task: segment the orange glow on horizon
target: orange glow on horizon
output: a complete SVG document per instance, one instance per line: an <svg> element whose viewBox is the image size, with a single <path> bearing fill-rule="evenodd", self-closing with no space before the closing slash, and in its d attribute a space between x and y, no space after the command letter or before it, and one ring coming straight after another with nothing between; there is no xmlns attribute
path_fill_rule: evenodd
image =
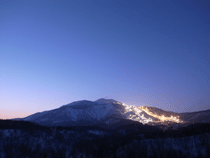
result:
<svg viewBox="0 0 210 158"><path fill-rule="evenodd" d="M166 121L170 121L178 123L181 123L184 122L179 119L179 116L172 116L172 115L169 117L162 115L161 116L152 112L146 107L140 106L142 107L138 107L138 108L146 113L151 116L158 119L163 122Z"/></svg>
<svg viewBox="0 0 210 158"><path fill-rule="evenodd" d="M0 119L4 119L3 120L7 119L22 118L28 116L32 114L31 112L27 112L21 111L23 112L17 111L18 112L14 111L0 110Z"/></svg>

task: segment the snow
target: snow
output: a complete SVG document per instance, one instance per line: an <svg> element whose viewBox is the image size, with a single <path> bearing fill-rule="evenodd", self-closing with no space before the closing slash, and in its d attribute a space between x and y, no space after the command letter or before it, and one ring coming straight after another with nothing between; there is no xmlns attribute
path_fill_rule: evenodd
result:
<svg viewBox="0 0 210 158"><path fill-rule="evenodd" d="M97 100L96 99L95 103L100 104L107 104L116 102L118 102L112 99L106 99L102 98Z"/></svg>
<svg viewBox="0 0 210 158"><path fill-rule="evenodd" d="M24 121L30 121L36 119L38 117L40 117L48 113L48 111L42 111L44 112L39 112L31 115L25 118L24 117Z"/></svg>
<svg viewBox="0 0 210 158"><path fill-rule="evenodd" d="M118 102L112 99L103 99L103 98L93 102L91 101L84 100L76 102L71 103L60 107L61 108L34 114L23 119L25 120L39 123L46 121L50 121L55 124L56 123L61 122L72 121L77 122L78 120L83 121L89 121L99 122L97 121L103 122L109 124L116 123L118 120L118 118L123 118L131 120L140 122L144 124L150 122L154 121L153 120L147 116L148 117L145 117L144 112L139 109L135 106L127 105L123 103Z"/></svg>
<svg viewBox="0 0 210 158"><path fill-rule="evenodd" d="M68 110L68 115L71 116L72 121L77 121L78 116L79 112L80 114L82 110L80 109L75 109L70 108L66 109Z"/></svg>
<svg viewBox="0 0 210 158"><path fill-rule="evenodd" d="M142 111L135 106L127 105L123 103L122 105L125 107L125 110L124 114L127 118L128 119L140 122L144 124L147 123L152 122L154 121L150 118L146 118L144 115L143 111Z"/></svg>
<svg viewBox="0 0 210 158"><path fill-rule="evenodd" d="M95 130L89 130L88 132L92 134L99 135L104 135L105 133L101 131Z"/></svg>
<svg viewBox="0 0 210 158"><path fill-rule="evenodd" d="M7 137L11 135L13 132L14 134L14 130L12 129L7 129L3 130L3 135L7 136Z"/></svg>
<svg viewBox="0 0 210 158"><path fill-rule="evenodd" d="M30 135L27 131L21 130L16 130L0 129L0 132L2 137L0 140L0 157L9 157L3 152L13 152L13 157L19 157L14 155L19 149L19 145L23 144L27 144L29 148L31 148L33 152L37 146L40 146L40 151L52 151L51 148L55 151L62 149L62 152L66 152L66 157L70 157L72 149L74 149L75 144L79 142L83 139L85 140L93 140L93 148L98 142L98 138L103 137L107 135L108 140L110 143L107 149L112 149L112 141L109 140L109 138L113 138L109 133L98 130L88 130L88 133L71 131L67 130L55 130L50 133L45 131L41 131L35 134ZM118 157L123 157L128 156L129 151L135 151L137 155L132 157L141 157L140 154L145 152L145 157L166 157L168 152L175 155L173 157L184 157L182 156L191 157L207 157L209 149L210 143L210 133L204 133L202 134L189 136L177 138L162 138L148 139L141 134L142 139L133 139L129 140L125 143L119 145L114 146ZM121 135L125 138L126 133L125 130L120 130L118 135ZM63 141L58 141L57 136L61 136L67 140ZM99 148L95 148L97 152ZM13 148L8 148L8 145ZM90 142L92 141L85 141Z"/></svg>

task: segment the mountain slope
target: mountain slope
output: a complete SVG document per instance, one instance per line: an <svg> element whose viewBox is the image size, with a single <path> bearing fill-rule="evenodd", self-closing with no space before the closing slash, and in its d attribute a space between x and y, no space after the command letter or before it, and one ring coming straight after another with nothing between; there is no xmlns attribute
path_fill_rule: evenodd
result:
<svg viewBox="0 0 210 158"><path fill-rule="evenodd" d="M187 124L196 122L197 123L206 123L210 122L210 110L198 112L190 113L178 113L167 111L154 107L143 107L130 106L119 102L112 99L102 99L104 98L94 101L83 100L70 103L71 104L64 105L59 108L34 114L22 119L22 120L37 123L41 125L48 126L102 126L100 127L121 126L118 124L128 124L129 121L134 121L138 123L153 125L163 125L170 126L174 128L180 126L186 126L183 124L187 123Z"/></svg>
<svg viewBox="0 0 210 158"><path fill-rule="evenodd" d="M106 124L108 125L115 124L122 121L126 119L130 120L137 121L144 124L155 120L156 119L148 115L144 112L136 108L138 107L125 105L121 103L111 99L100 99L94 102L85 100L75 102L62 106L59 108L52 110L34 114L27 117L22 120L27 121L29 121L37 123L42 125L53 126L66 126L91 125Z"/></svg>
<svg viewBox="0 0 210 158"><path fill-rule="evenodd" d="M154 107L137 107L140 109L144 111L145 110L149 112L153 115L156 115L158 117L165 116L163 117L168 118L172 116L177 118L182 122L182 121L186 123L188 122L197 123L210 123L210 110L201 111L195 112L179 113L171 112L172 111L167 111Z"/></svg>

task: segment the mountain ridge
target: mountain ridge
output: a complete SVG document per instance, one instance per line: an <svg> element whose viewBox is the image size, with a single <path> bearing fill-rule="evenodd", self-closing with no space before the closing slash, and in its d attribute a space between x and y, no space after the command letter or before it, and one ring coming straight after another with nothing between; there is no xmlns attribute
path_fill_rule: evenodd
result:
<svg viewBox="0 0 210 158"><path fill-rule="evenodd" d="M48 126L88 126L88 125L92 126L96 125L107 126L113 126L126 121L127 120L135 121L144 124L148 124L153 125L165 123L165 124L172 123L191 123L195 122L202 123L210 123L210 110L198 112L190 113L178 113L167 111L154 107L147 107L141 106L143 107L130 106L112 99L107 99L101 98L95 101L84 100L76 101L62 106L58 108L33 114L21 119L20 120L33 122L41 125Z"/></svg>

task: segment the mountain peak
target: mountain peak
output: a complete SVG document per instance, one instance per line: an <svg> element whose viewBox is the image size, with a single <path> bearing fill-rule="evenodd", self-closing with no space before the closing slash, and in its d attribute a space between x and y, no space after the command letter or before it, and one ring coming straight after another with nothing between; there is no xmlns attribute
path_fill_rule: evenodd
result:
<svg viewBox="0 0 210 158"><path fill-rule="evenodd" d="M95 101L94 102L98 104L106 104L110 103L117 102L116 100L110 99L101 98Z"/></svg>
<svg viewBox="0 0 210 158"><path fill-rule="evenodd" d="M95 104L94 102L87 100L82 100L78 101L75 101L66 105L63 106L68 106L72 108L81 108L88 107Z"/></svg>
<svg viewBox="0 0 210 158"><path fill-rule="evenodd" d="M153 125L157 121L166 122L170 121L177 122L189 121L198 122L209 122L209 111L196 113L186 113L180 114L166 111L153 107L137 107L124 104L112 99L108 99L102 98L95 101L82 100L73 102L69 104L62 106L59 108L39 113L36 113L22 119L25 121L29 121L37 123L41 125L54 126L77 126L98 125L96 126L113 125L119 123L123 120L126 121L128 120L135 121L145 124L151 122Z"/></svg>

